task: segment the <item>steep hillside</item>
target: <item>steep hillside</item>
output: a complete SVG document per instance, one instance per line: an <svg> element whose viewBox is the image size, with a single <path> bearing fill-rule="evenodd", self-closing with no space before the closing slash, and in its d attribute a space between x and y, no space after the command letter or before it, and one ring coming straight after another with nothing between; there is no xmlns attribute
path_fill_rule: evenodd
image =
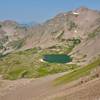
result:
<svg viewBox="0 0 100 100"><path fill-rule="evenodd" d="M100 39L100 31L99 31L97 35L96 32L91 33L91 35L81 43L73 49L73 50L70 54L74 59L73 58L73 62L77 63L78 65L78 63L81 64L87 64L92 60L94 60L100 56L100 45L99 47ZM98 29L100 30L100 28Z"/></svg>
<svg viewBox="0 0 100 100"><path fill-rule="evenodd" d="M80 38L83 41L88 35L90 33L97 29L100 25L100 12L98 11L93 10L83 7L77 9L76 9L77 10L70 11L66 13L61 13L56 16L53 18L49 20L44 23L31 26L32 27L26 27L28 26L21 25L13 21L7 20L3 22L0 22L0 35L3 35L2 38L8 38L8 40L4 43L2 43L6 45L3 47L9 47L10 44L10 51L13 47L16 49L22 48L23 49L27 49L35 47L46 48L56 45L58 45L63 41L67 42L65 41L74 37L76 38ZM20 43L19 41L20 39ZM12 44L13 46L12 48Z"/></svg>
<svg viewBox="0 0 100 100"><path fill-rule="evenodd" d="M26 38L26 45L27 43L26 47L29 47L38 46L42 48L46 48L56 44L59 44L59 41L63 40L62 41L66 40L70 38L76 37L77 38L81 38L81 40L82 40L87 37L89 33L93 31L100 26L100 12L98 11L91 10L87 8L82 7L77 9L76 10L65 13L61 13L57 15L57 16L51 19L40 25L33 28L29 29L30 32L28 32L32 34L30 35Z"/></svg>
<svg viewBox="0 0 100 100"><path fill-rule="evenodd" d="M17 49L21 48L24 43L24 39L23 39L27 34L27 27L22 26L16 22L9 20L5 20L7 21L0 22L0 53L3 54L1 53L5 54L5 53L13 51Z"/></svg>

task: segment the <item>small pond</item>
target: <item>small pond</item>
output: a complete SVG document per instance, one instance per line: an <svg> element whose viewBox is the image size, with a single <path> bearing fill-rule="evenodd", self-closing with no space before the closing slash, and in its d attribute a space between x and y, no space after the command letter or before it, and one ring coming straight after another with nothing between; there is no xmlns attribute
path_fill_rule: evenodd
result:
<svg viewBox="0 0 100 100"><path fill-rule="evenodd" d="M44 55L43 60L51 63L67 63L72 61L72 58L69 56L65 54L46 54L48 55Z"/></svg>

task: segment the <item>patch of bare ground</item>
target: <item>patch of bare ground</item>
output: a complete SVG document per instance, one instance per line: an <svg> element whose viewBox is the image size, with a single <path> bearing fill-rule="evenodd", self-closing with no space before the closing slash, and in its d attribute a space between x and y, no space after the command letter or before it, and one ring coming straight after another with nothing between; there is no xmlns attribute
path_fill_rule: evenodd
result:
<svg viewBox="0 0 100 100"><path fill-rule="evenodd" d="M63 92L58 95L59 96L54 98L56 99L50 99L53 100L100 100L100 78L97 78L97 79L89 81L89 82L82 84L72 88L68 89L67 89Z"/></svg>
<svg viewBox="0 0 100 100"><path fill-rule="evenodd" d="M65 74L66 72L62 73L60 73L58 74L52 75L45 77L35 79L29 80L31 79L22 79L13 81L3 80L0 81L4 82L5 85L1 87L0 86L0 90L2 89L2 91L0 91L0 96L0 100L44 100L47 96L52 94L53 87L52 85L52 81L56 79L57 77L61 77L60 76Z"/></svg>
<svg viewBox="0 0 100 100"><path fill-rule="evenodd" d="M83 77L78 80L71 83L71 85L69 82L69 86L67 83L67 86L64 87L66 87L64 92L60 93L60 96L59 94L57 98L57 95L55 99L52 100L99 100L100 98L100 84L99 86L100 82L100 67L97 67L97 68L91 71L90 75ZM61 96L62 95L64 96Z"/></svg>
<svg viewBox="0 0 100 100"><path fill-rule="evenodd" d="M92 71L90 75L85 77L81 78L80 79L67 84L56 86L53 85L53 81L57 78L65 74L66 74L66 72L53 75L50 75L45 77L34 79L22 79L13 81L3 80L1 78L0 83L4 83L0 88L0 100L99 100L100 98L100 73L100 69L98 66L98 68Z"/></svg>

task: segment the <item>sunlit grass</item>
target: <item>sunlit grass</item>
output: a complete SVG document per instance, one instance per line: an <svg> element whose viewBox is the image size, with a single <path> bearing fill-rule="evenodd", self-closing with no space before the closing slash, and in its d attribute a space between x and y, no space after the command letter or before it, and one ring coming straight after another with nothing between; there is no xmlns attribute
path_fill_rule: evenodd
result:
<svg viewBox="0 0 100 100"><path fill-rule="evenodd" d="M35 78L44 76L57 73L61 72L65 72L66 71L75 69L75 68L79 66L72 64L68 65L70 64L61 64L55 63L41 62L40 60L43 56L43 55L48 53L50 51L45 52L44 50L42 51L36 50L38 49L32 48L34 49L24 50L26 51L21 51L14 53L9 54L4 57L0 59L0 74L4 75L3 76L3 78L13 80L21 78Z"/></svg>
<svg viewBox="0 0 100 100"><path fill-rule="evenodd" d="M100 66L100 58L98 59L97 59L91 63L87 65L76 70L74 70L71 72L61 77L57 78L54 82L55 85L58 85L66 83L79 79L79 78L90 74L91 70L99 66Z"/></svg>

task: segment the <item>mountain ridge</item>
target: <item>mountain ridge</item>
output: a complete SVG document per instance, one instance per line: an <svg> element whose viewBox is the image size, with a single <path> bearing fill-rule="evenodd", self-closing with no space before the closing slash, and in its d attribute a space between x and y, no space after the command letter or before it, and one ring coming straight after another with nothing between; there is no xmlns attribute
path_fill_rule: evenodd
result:
<svg viewBox="0 0 100 100"><path fill-rule="evenodd" d="M64 45L68 44L68 40L71 39L72 41L73 37L75 39L80 39L81 41L81 42L78 46L74 47L78 49L73 49L73 53L74 52L80 51L79 47L84 44L89 44L86 42L90 42L93 40L95 45L96 44L97 45L94 40L96 38L92 38L90 37L95 37L95 35L99 35L100 34L100 11L92 10L88 8L84 7L80 7L72 11L61 13L57 15L53 18L41 24L36 25L31 27L25 27L22 25L21 27L17 22L13 21L7 20L3 22L0 22L1 27L0 30L1 40L6 40L2 42L1 43L1 53L3 52L4 54L9 52L21 50L30 49L35 47L38 48L45 49L54 46ZM99 41L99 36L98 36L97 40ZM88 51L88 45L87 47L87 53ZM92 46L91 44L91 48L93 48ZM95 55L95 53L92 54ZM98 48L99 50L99 45ZM81 54L84 55L86 54ZM99 51L98 52L99 54Z"/></svg>

